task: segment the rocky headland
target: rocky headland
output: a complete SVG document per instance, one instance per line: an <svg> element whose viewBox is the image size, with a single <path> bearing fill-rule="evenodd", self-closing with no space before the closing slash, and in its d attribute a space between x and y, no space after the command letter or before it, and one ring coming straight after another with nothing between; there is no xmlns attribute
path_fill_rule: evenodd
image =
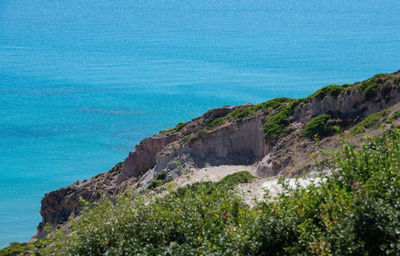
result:
<svg viewBox="0 0 400 256"><path fill-rule="evenodd" d="M249 104L237 106L229 106L213 109L187 123L179 123L176 127L162 131L158 134L142 140L123 162L119 163L107 172L99 174L89 180L79 181L69 186L45 194L41 203L42 222L38 226L38 231L32 239L44 238L49 230L67 225L70 220L80 215L82 211L81 199L92 203L100 198L102 194L112 198L129 190L144 191L156 181L175 180L183 179L182 175L192 175L196 172L207 171L222 172L221 165L235 170L233 166L248 167L255 176L261 178L254 182L260 184L260 180L278 176L291 177L314 170L314 161L312 154L318 147L313 138L319 138L321 144L328 148L335 148L341 143L337 131L344 131L355 144L365 131L381 133L380 124L388 127L390 122L398 122L400 105L400 71L389 74L380 74L364 81L346 85L331 85L323 88L306 98L300 99L278 98L259 104Z"/></svg>

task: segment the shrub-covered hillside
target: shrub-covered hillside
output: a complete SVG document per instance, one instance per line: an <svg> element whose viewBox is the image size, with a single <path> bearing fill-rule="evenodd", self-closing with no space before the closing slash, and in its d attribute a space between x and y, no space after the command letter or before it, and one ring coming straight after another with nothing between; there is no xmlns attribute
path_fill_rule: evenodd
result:
<svg viewBox="0 0 400 256"><path fill-rule="evenodd" d="M218 183L199 183L173 191L163 197L155 197L150 200L140 196L124 195L115 202L107 201L96 207L88 207L85 214L73 223L72 230L68 232L62 230L52 233L47 239L28 245L14 244L0 252L0 255L30 254L37 255L400 255L400 130L395 127L379 138L367 138L359 150L346 142L340 151L327 153L331 160L319 166L336 170L322 183L304 187L290 188L282 179L283 193L276 198L266 197L253 208L246 205L240 195L233 189L235 184L250 181L252 177L243 172L230 176Z"/></svg>

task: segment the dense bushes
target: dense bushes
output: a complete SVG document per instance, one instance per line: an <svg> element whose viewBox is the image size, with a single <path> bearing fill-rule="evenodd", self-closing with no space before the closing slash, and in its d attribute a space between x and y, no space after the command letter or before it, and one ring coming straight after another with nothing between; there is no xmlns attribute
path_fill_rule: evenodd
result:
<svg viewBox="0 0 400 256"><path fill-rule="evenodd" d="M250 107L240 108L233 111L225 116L217 118L213 120L209 123L207 125L207 129L212 129L219 126L229 119L234 120L240 119L249 116L256 114L260 110L269 112L277 109L281 107L286 103L290 102L295 100L288 98L284 97L280 97L280 98L271 99L271 100L258 104L254 105Z"/></svg>
<svg viewBox="0 0 400 256"><path fill-rule="evenodd" d="M377 94L379 85L381 84L388 79L391 79L390 75L386 73L381 73L383 74L378 74L367 80L363 81L359 87L359 88L362 92L366 100L370 100L374 98Z"/></svg>
<svg viewBox="0 0 400 256"><path fill-rule="evenodd" d="M232 187L238 184L243 183L247 183L252 181L254 177L247 171L241 171L230 175L225 176L222 180L218 182L218 184L223 186Z"/></svg>
<svg viewBox="0 0 400 256"><path fill-rule="evenodd" d="M315 98L319 100L321 100L327 96L331 96L336 97L344 90L343 86L337 85L330 85L320 89L308 97L309 98Z"/></svg>
<svg viewBox="0 0 400 256"><path fill-rule="evenodd" d="M4 256L23 255L29 255L29 249L26 243L22 243L15 242L11 243L10 244L10 245L2 250L0 250L0 256Z"/></svg>
<svg viewBox="0 0 400 256"><path fill-rule="evenodd" d="M254 115L256 113L257 109L254 107L246 107L244 108L239 108L233 111L225 116L217 118L213 120L209 123L206 125L207 129L212 129L219 126L229 119L235 120L236 119L240 119L246 117L250 115Z"/></svg>
<svg viewBox="0 0 400 256"><path fill-rule="evenodd" d="M287 106L283 106L278 113L269 118L264 125L264 128L263 128L266 138L278 138L286 134L290 120L289 116L291 111L289 107Z"/></svg>
<svg viewBox="0 0 400 256"><path fill-rule="evenodd" d="M220 117L215 119L209 123L207 125L207 129L212 129L216 127L221 125L225 120L226 120L228 119L224 116L225 117Z"/></svg>
<svg viewBox="0 0 400 256"><path fill-rule="evenodd" d="M120 197L115 204L110 200L93 209L88 210L87 214L74 224L72 234L67 235L60 232L46 253L77 255L214 255L236 255L245 253L245 249L239 241L247 242L246 234L241 232L241 226L248 226L251 215L251 210L243 204L241 198L229 189L232 180L226 183L197 183L185 189L178 190L162 197L156 197L149 201L139 196L133 198L129 196ZM242 177L247 175L242 174L230 177Z"/></svg>
<svg viewBox="0 0 400 256"><path fill-rule="evenodd" d="M257 203L253 209L245 205L240 195L231 189L233 185L252 179L247 172L241 172L227 177L218 183L207 182L198 183L161 197L147 198L134 195L123 195L115 201L107 201L94 208L87 208L85 214L73 224L71 232L65 233L61 231L53 234L39 246L20 244L15 244L1 251L0 255L11 255L8 253L34 253L38 255L400 255L400 133L398 129L392 129L379 138L368 138L359 150L346 142L341 150L332 153L322 152L330 160L319 167L335 170L323 183L294 188L282 180L283 192L272 201L266 195L266 200Z"/></svg>
<svg viewBox="0 0 400 256"><path fill-rule="evenodd" d="M273 110L277 109L283 105L285 103L289 103L287 102L295 101L293 99L285 97L281 97L279 98L275 98L265 102L259 104L254 106L257 109L269 109Z"/></svg>
<svg viewBox="0 0 400 256"><path fill-rule="evenodd" d="M115 203L108 201L92 209L88 209L86 214L74 223L71 234L60 233L49 239L47 249L37 249L40 253L58 255L231 255L400 255L400 131L394 128L379 139L375 138L367 139L360 150L346 143L341 151L327 154L333 160L321 167L337 170L322 183L303 187L291 188L282 180L283 193L273 200L266 200L258 203L253 209L244 204L242 198L227 186L213 183L197 183L182 190L149 200L138 196L121 196ZM237 177L249 176L243 173L231 176L225 180L243 180Z"/></svg>
<svg viewBox="0 0 400 256"><path fill-rule="evenodd" d="M328 114L322 114L312 119L307 123L302 131L302 137L308 138L311 139L316 136L320 137L324 137L330 135L333 131L334 133L334 125L329 122L332 118L332 116Z"/></svg>

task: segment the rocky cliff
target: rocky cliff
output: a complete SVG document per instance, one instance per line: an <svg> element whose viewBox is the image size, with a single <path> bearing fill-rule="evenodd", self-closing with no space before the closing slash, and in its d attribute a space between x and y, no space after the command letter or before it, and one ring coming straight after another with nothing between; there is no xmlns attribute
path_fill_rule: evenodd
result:
<svg viewBox="0 0 400 256"><path fill-rule="evenodd" d="M400 71L390 74L380 74L364 81L349 85L332 85L323 88L307 98L297 100L285 98L280 98L253 105L228 106L211 110L187 123L180 123L174 128L162 131L150 138L144 139L126 159L105 173L46 194L42 200L41 214L42 220L38 227L38 232L33 238L40 238L46 235L46 226L58 227L67 223L69 219L78 216L81 211L80 198L93 202L100 198L100 191L111 198L118 194L132 188L143 190L161 173L170 178L174 178L182 174L182 169L200 168L205 166L232 165L257 165L257 175L265 177L278 175L293 176L304 170L312 170L313 162L310 156L316 147L312 139L306 138L302 133L308 123L315 118L323 114L330 114L327 123L338 126L341 130L348 130L370 115L394 106L400 102ZM332 130L330 134L324 134L325 137L333 134Z"/></svg>

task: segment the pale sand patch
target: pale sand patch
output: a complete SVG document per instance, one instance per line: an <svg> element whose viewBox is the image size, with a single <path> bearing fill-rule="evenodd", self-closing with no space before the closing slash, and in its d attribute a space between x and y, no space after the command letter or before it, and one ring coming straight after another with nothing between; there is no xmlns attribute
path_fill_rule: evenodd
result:
<svg viewBox="0 0 400 256"><path fill-rule="evenodd" d="M226 176L240 171L246 171L250 172L254 177L258 163L257 163L253 165L229 165L211 166L203 168L193 168L187 171L187 173L180 176L176 178L173 182L178 186L183 186L197 182L207 181L211 181L215 182L219 181ZM259 178L255 177L253 181L251 183L241 184L237 187L239 193L241 193L244 198L246 203L250 205L254 205L254 197L257 200L262 200L265 193L264 189L262 185L266 180L270 180L277 179L276 177L268 178Z"/></svg>
<svg viewBox="0 0 400 256"><path fill-rule="evenodd" d="M174 179L173 183L177 184L179 186L183 186L189 184L196 183L194 182L211 181L215 182L219 181L226 176L240 171L249 171L254 177L257 165L221 165L219 166L210 166L203 168L193 168L187 171L186 174L183 174L175 179Z"/></svg>
<svg viewBox="0 0 400 256"><path fill-rule="evenodd" d="M257 163L253 165L229 165L211 166L203 168L193 168L187 171L183 174L171 182L180 187L197 182L211 181L215 182L219 181L226 176L241 171L248 171L255 177L253 181L249 183L239 184L237 187L238 192L243 196L245 202L251 206L255 204L255 201L263 200L266 193L268 191L272 198L278 195L282 190L282 186L278 184L279 178L277 176L265 178L256 177L255 172L256 174ZM314 177L311 174L310 177L298 178L287 178L289 186L292 187L300 186L305 187L309 185L313 182L317 184L324 181L324 178Z"/></svg>
<svg viewBox="0 0 400 256"><path fill-rule="evenodd" d="M282 187L279 183L279 177L270 177L268 178L256 178L253 182L249 183L241 184L238 185L238 189L242 194L246 203L250 205L254 205L255 201L259 201L264 199L264 195L268 192L272 199L282 192ZM290 188L295 188L299 186L305 187L313 183L318 184L325 181L327 178L313 177L309 177L305 178L287 178L288 184Z"/></svg>

